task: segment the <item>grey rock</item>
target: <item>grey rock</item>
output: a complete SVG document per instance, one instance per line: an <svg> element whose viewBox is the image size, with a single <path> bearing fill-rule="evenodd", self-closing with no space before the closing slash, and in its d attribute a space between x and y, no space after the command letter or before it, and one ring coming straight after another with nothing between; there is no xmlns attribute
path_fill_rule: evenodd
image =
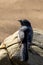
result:
<svg viewBox="0 0 43 65"><path fill-rule="evenodd" d="M33 37L33 42L32 40L33 44L38 45L38 46L43 48L43 34L39 32L35 32L34 30Z"/></svg>
<svg viewBox="0 0 43 65"><path fill-rule="evenodd" d="M21 43L20 45L21 42L19 38L18 40L18 32L5 39L3 43L6 44L6 50L4 49L0 49L0 65L29 65L27 63L23 62L20 61L20 47ZM31 45L29 52L28 50L29 54L29 58L28 63L30 63L30 65L43 65L43 34L42 34L38 32L35 32L34 30L33 36L32 47ZM16 34L16 35L15 36L15 34ZM10 60L11 60L11 61L10 62Z"/></svg>
<svg viewBox="0 0 43 65"><path fill-rule="evenodd" d="M9 59L9 55L8 57L7 52L5 49L0 49L0 65L11 65L11 63Z"/></svg>

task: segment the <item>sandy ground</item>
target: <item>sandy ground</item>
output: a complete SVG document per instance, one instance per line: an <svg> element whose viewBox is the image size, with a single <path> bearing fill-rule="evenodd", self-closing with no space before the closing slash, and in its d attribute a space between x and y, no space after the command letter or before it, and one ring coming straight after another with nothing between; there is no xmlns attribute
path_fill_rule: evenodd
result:
<svg viewBox="0 0 43 65"><path fill-rule="evenodd" d="M0 0L0 41L2 41L8 36L17 30L18 30L20 24L17 22L17 20L22 19L26 19L30 20L31 23L33 28L37 28L38 29L43 30L43 0Z"/></svg>

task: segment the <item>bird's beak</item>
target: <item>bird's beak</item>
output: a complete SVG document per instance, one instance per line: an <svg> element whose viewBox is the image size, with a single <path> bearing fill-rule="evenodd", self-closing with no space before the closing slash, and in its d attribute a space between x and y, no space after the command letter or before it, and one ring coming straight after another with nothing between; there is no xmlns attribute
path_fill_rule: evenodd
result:
<svg viewBox="0 0 43 65"><path fill-rule="evenodd" d="M19 20L17 21L21 23L22 26L22 21L23 20Z"/></svg>
<svg viewBox="0 0 43 65"><path fill-rule="evenodd" d="M22 22L22 20L17 20L20 22Z"/></svg>

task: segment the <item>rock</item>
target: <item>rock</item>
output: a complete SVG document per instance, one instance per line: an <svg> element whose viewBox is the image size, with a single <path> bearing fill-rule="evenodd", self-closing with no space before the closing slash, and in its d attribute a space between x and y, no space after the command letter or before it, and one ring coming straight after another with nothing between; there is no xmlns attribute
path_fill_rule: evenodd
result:
<svg viewBox="0 0 43 65"><path fill-rule="evenodd" d="M20 46L21 46L21 40L18 38L18 31L8 37L3 41L2 44L5 44L6 45L6 50L4 49L4 50L2 49L2 50L0 50L0 65L3 65L3 63L6 65L8 65L8 64L10 65L9 63L11 63L12 65L29 65L27 63L23 62L20 61ZM30 65L42 65L43 64L43 34L41 34L41 33L34 31L34 33L33 33L33 41L32 41L32 45L29 52L29 59L28 62L30 62ZM6 58L7 60L4 61L4 62L3 62L3 58ZM5 64L5 61L6 61L6 64ZM4 52L2 53L2 51ZM9 59L9 58L11 58ZM8 64L7 63L8 62ZM7 54L8 53L8 54ZM2 61L1 61L2 60ZM11 61L10 61L11 60ZM3 62L3 63L2 63ZM1 63L2 63L2 64Z"/></svg>
<svg viewBox="0 0 43 65"><path fill-rule="evenodd" d="M0 49L0 65L11 65L11 63L8 55L6 50L4 49Z"/></svg>
<svg viewBox="0 0 43 65"><path fill-rule="evenodd" d="M33 37L33 42L32 40L33 44L34 44L42 48L43 48L43 33L42 33L35 31L34 30Z"/></svg>
<svg viewBox="0 0 43 65"><path fill-rule="evenodd" d="M32 65L43 65L43 50L40 48L36 46L32 46L31 48L31 52L29 52L29 63Z"/></svg>
<svg viewBox="0 0 43 65"><path fill-rule="evenodd" d="M5 39L3 43L1 44L5 44L9 55L11 59L12 56L16 56L16 55L18 52L20 48L20 43L21 41L18 37L18 31L16 32Z"/></svg>
<svg viewBox="0 0 43 65"><path fill-rule="evenodd" d="M18 59L20 61L20 45L21 45L20 42L22 41L18 38L18 31L6 38L4 41L4 42L1 43L6 45L6 48L9 55L9 57L14 65L18 63L14 63L17 62ZM13 59L12 58L13 58ZM16 61L15 60L16 60ZM15 61L15 62L14 61Z"/></svg>
<svg viewBox="0 0 43 65"><path fill-rule="evenodd" d="M43 49L42 49L37 46L32 46L31 50L32 48L34 52L35 50L35 54L39 55L43 57Z"/></svg>

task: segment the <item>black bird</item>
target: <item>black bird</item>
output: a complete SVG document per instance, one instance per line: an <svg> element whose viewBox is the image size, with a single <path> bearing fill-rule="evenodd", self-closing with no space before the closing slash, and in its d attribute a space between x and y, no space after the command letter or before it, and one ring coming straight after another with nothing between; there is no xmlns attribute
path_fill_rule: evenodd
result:
<svg viewBox="0 0 43 65"><path fill-rule="evenodd" d="M21 61L27 61L29 59L28 56L28 47L29 49L32 41L33 36L33 32L32 27L30 21L29 21L25 19L26 20L17 20L20 22L21 26L19 30L19 36L22 41L21 52L20 51ZM23 41L22 39L23 37ZM22 35L23 34L25 35Z"/></svg>

